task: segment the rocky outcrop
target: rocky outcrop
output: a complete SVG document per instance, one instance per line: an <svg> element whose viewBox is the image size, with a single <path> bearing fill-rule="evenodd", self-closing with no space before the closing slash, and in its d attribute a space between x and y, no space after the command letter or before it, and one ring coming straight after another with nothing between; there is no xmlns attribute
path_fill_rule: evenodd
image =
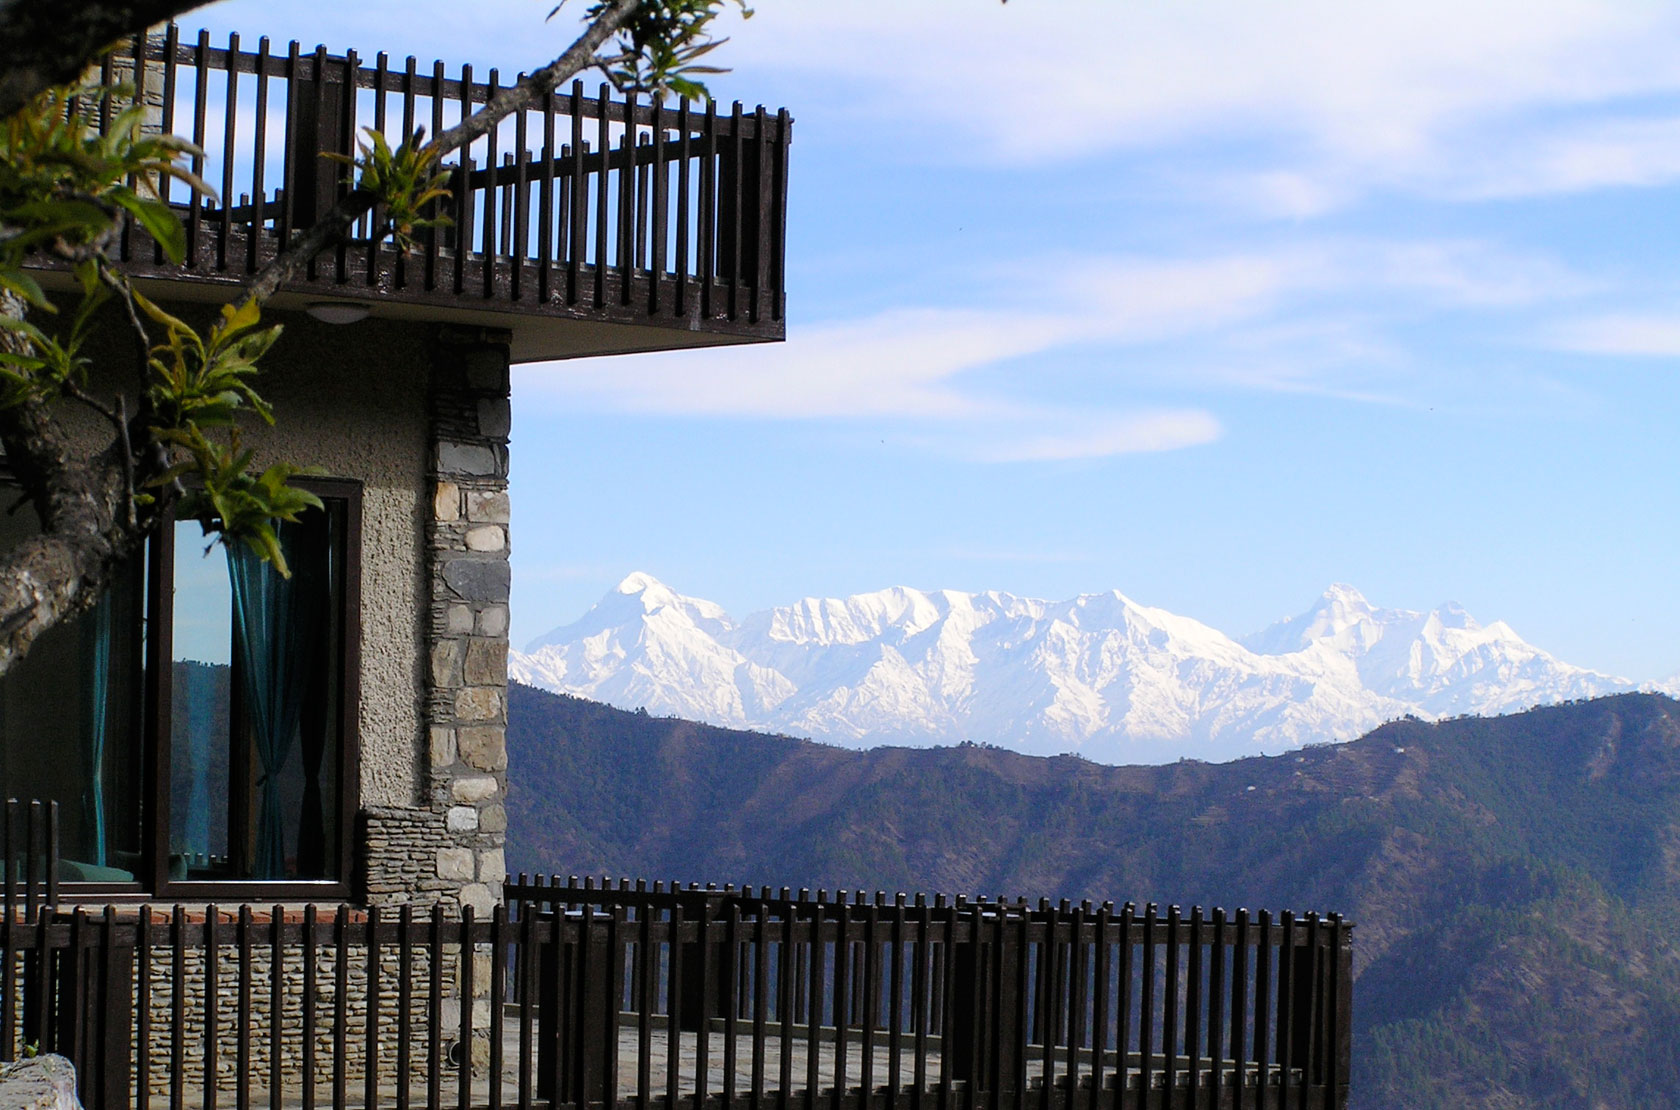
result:
<svg viewBox="0 0 1680 1110"><path fill-rule="evenodd" d="M62 1056L47 1054L0 1066L0 1110L83 1110L76 1092L76 1071L70 1061Z"/></svg>

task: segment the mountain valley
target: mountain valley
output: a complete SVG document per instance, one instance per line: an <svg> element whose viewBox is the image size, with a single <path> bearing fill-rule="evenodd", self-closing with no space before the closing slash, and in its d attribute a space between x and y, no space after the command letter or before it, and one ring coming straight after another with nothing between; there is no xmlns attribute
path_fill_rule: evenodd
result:
<svg viewBox="0 0 1680 1110"><path fill-rule="evenodd" d="M651 716L515 685L510 694L509 862L514 870L849 889L918 890L1340 911L1355 923L1355 1106L1363 1110L1559 1107L1630 1108L1680 1104L1680 953L1672 923L1680 912L1680 702L1633 693L1495 718L1395 721L1351 742L1232 762L1109 767L1070 756L1032 757L990 746L856 750Z"/></svg>

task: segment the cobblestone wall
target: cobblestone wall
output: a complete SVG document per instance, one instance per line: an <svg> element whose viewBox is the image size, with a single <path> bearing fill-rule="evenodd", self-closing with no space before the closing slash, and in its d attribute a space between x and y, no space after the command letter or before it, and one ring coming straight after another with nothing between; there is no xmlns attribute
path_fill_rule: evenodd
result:
<svg viewBox="0 0 1680 1110"><path fill-rule="evenodd" d="M411 904L424 909L440 901L452 906L459 898L462 882L439 875L437 860L440 848L455 847L456 836L448 827L447 812L429 808L366 807L363 812L362 838L365 872L363 883L370 904L390 905Z"/></svg>
<svg viewBox="0 0 1680 1110"><path fill-rule="evenodd" d="M407 1056L411 1091L424 1086L432 1057L428 1029L434 1004L439 1007L439 1063L446 1071L461 1029L460 946L443 947L436 1000L431 989L432 953L416 943L405 962L396 946L382 946L378 960L376 1021L370 1038L369 956L365 947L346 951L341 1004L339 954L332 947L315 948L313 1045L315 1086L327 1087L335 1071L335 1041L342 1029L344 1045L342 1074L347 1085L364 1083L371 1060L379 1083L388 1088L399 1076L399 1058ZM149 975L148 1034L143 1047L149 1062L148 1086L154 1094L202 1091L209 1060L218 1091L236 1091L243 1074L248 1088L267 1089L274 1069L273 949L262 941L267 925L257 923L249 966L243 971L239 947L223 943L217 955L216 1012L212 1028L207 1004L209 992L205 950L184 951L179 979L167 952L159 952ZM278 1075L282 1089L295 1091L303 1086L305 958L301 945L281 947L281 1010ZM490 949L479 945L474 958L474 1070L481 1070L487 1055L486 1032L492 1017ZM174 1065L173 1015L178 1004L184 1008L179 1073ZM404 986L407 990L407 1038L401 1020ZM249 999L242 1011L241 996L247 992Z"/></svg>
<svg viewBox="0 0 1680 1110"><path fill-rule="evenodd" d="M451 891L458 902L486 912L498 900L505 875L506 716L509 584L508 438L510 419L508 334L483 329L442 329L435 350L432 384L434 470L428 543L431 589L428 637L428 802L443 824L429 856L413 860L420 872L413 889Z"/></svg>
<svg viewBox="0 0 1680 1110"><path fill-rule="evenodd" d="M184 953L183 978L177 983L169 966L155 967L151 975L150 1026L145 1048L151 1065L148 1085L155 1094L165 1094L176 1083L185 1091L202 1090L209 1053L214 1052L216 1087L222 1091L234 1090L243 1071L251 1085L266 1088L273 1068L272 952L266 948L253 949L249 971L251 995L246 1015L240 1009L240 960L236 950L224 948L218 956L215 1024L212 1036L207 1006L206 960L203 949ZM337 953L328 949L317 951L313 1043L317 1082L325 1083L334 1071L334 1043L340 1026L345 1034L345 1080L354 1083L365 1078L368 1063L369 965L365 950L347 953L344 1004L340 1010ZM412 992L409 1009L412 1032L406 1043L398 1036L399 985L406 975L396 952L380 952L378 981L379 1021L374 1043L380 1077L395 1078L399 1053L406 1049L412 1076L425 1076L429 1052L425 1031L431 1014L429 953L413 952L406 976ZM304 973L302 950L282 949L280 1052L282 1087L302 1086ZM171 1017L179 988L186 1018L179 1074L175 1074ZM450 996L456 992L455 960L445 960L441 993L446 1009L460 1004ZM240 1060L241 1033L249 1056ZM454 1041L450 1032L441 1049Z"/></svg>

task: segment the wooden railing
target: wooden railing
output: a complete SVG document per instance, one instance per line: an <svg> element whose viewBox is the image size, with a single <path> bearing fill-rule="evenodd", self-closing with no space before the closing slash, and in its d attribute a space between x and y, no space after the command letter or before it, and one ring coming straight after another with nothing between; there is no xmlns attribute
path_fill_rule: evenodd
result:
<svg viewBox="0 0 1680 1110"><path fill-rule="evenodd" d="M43 911L49 911L56 906L58 891L58 861L59 855L58 802L6 799L0 806L0 922L31 922Z"/></svg>
<svg viewBox="0 0 1680 1110"><path fill-rule="evenodd" d="M742 888L524 881L506 888L511 904L608 929L608 947L577 964L585 992L635 1030L637 1064L648 1061L650 1038L674 1025L697 1036L692 1081L672 1056L664 1076L641 1067L632 1086L619 1071L614 1037L599 1039L603 1092L616 1082L646 1103L680 1089L723 1100L803 1097L807 1105L843 1107L854 1096L868 1105L1042 1107L1246 1106L1345 1107L1350 1049L1351 927L1335 915L1212 910L1016 901L932 898ZM708 1088L709 1052L721 1052L721 1082ZM593 1097L587 1078L577 1095Z"/></svg>
<svg viewBox="0 0 1680 1110"><path fill-rule="evenodd" d="M616 101L605 84L593 98L576 82L505 120L492 134L444 155L452 196L437 209L453 226L425 231L415 251L405 254L370 234L383 218L377 210L361 221L354 236L318 258L297 288L318 296L383 299L698 327L775 339L783 333L787 160L792 124L786 111L649 103L634 93ZM142 275L230 282L255 272L344 194L346 169L322 153L353 154L360 129L371 127L398 143L418 129L438 135L511 84L495 69L476 79L471 66L419 68L413 56L394 66L383 52L367 65L355 52L301 51L296 41L277 53L263 37L254 51L242 49L238 34L213 47L206 32L187 42L173 25L166 32L120 46L101 63L104 81L129 83L148 106L148 126L189 138L207 152L190 166L219 192L215 199L194 198L180 182L165 183L166 195L182 210L189 231L185 264L171 267L137 225L125 228L119 249L126 266Z"/></svg>
<svg viewBox="0 0 1680 1110"><path fill-rule="evenodd" d="M433 909L224 909L78 908L0 925L0 1061L33 1046L71 1056L89 1110L410 1107L567 1110L1095 1110L1167 1107L1346 1107L1349 1053L1350 927L1337 917L1040 903L894 897L519 881L487 919Z"/></svg>

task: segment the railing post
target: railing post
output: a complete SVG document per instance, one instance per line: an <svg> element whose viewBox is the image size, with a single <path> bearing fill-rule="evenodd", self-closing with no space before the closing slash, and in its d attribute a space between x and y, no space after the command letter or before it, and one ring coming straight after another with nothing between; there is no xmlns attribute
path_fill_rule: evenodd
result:
<svg viewBox="0 0 1680 1110"><path fill-rule="evenodd" d="M290 160L290 179L285 183L290 202L291 226L300 229L310 227L336 203L339 179L344 171L336 163L320 158L321 153L342 153L345 148L344 122L346 114L345 84L327 80L326 52L322 48L310 60L310 76L292 82L288 116L287 146L296 153Z"/></svg>
<svg viewBox="0 0 1680 1110"><path fill-rule="evenodd" d="M539 1099L580 1104L600 1099L602 1080L617 1073L617 993L623 953L610 928L596 929L611 921L611 912L601 919L587 903L581 918L558 913L550 914L553 936L540 946L537 955L539 985L537 1087Z"/></svg>
<svg viewBox="0 0 1680 1110"><path fill-rule="evenodd" d="M114 910L108 908L97 926L79 909L69 926L67 946L56 950L49 941L49 916L43 913L37 921L37 948L26 968L24 988L25 1007L24 1042L68 1056L76 1066L78 1094L87 1110L119 1110L129 1103L134 1001L130 991L134 950L116 946Z"/></svg>
<svg viewBox="0 0 1680 1110"><path fill-rule="evenodd" d="M978 1028L983 1022L985 995L983 979L989 948L981 939L981 915L975 912L969 941L952 944L949 982L944 986L949 998L950 1026L944 1030L944 1065L953 1080L975 1083L985 1075L982 1063L977 1057Z"/></svg>
<svg viewBox="0 0 1680 1110"><path fill-rule="evenodd" d="M720 938L703 943L695 941L682 944L679 1028L683 1031L694 1032L704 1030L706 1020L728 1016L737 1004L736 991L738 981L736 953L733 946ZM707 904L701 912L703 920L710 924L718 918L716 904ZM715 987L709 998L702 989L703 979Z"/></svg>
<svg viewBox="0 0 1680 1110"><path fill-rule="evenodd" d="M741 284L755 285L759 271L761 211L765 198L763 190L759 141L745 142L743 122L754 118L742 114L738 102L730 119L731 131L728 142L719 144L718 173L718 257L717 274L731 285L727 295L731 305L736 305L737 289Z"/></svg>
<svg viewBox="0 0 1680 1110"><path fill-rule="evenodd" d="M87 1002L90 1008L89 1021L97 1020L98 1044L90 1046L89 1059L97 1059L97 1074L94 1078L95 1103L87 1110L122 1110L130 1104L131 1084L131 1063L133 1056L134 1003L130 987L133 977L134 951L132 947L118 945L114 907L106 905L99 933L99 947L85 954L89 966Z"/></svg>
<svg viewBox="0 0 1680 1110"><path fill-rule="evenodd" d="M1333 950L1327 959L1329 980L1326 993L1332 1016L1329 1030L1327 1051L1329 1072L1325 1080L1330 1092L1330 1105L1336 1110L1345 1110L1349 1103L1352 1038L1352 993L1353 977L1351 935L1352 927L1343 922L1339 914L1332 914L1330 919Z"/></svg>
<svg viewBox="0 0 1680 1110"><path fill-rule="evenodd" d="M1328 965L1325 948L1325 936L1317 912L1308 912L1305 924L1305 945L1298 950L1294 972L1294 994L1292 1039L1294 1044L1293 1055L1296 1064L1303 1072L1303 1086L1319 1086L1324 1082L1323 1052L1324 1046L1319 1033L1322 1021L1323 989Z"/></svg>

